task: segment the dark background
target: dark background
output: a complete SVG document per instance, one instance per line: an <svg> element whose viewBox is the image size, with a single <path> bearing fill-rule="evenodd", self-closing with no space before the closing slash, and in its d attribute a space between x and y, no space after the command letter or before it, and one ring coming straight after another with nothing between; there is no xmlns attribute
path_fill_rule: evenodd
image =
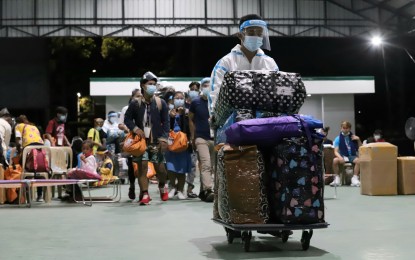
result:
<svg viewBox="0 0 415 260"><path fill-rule="evenodd" d="M97 46L89 58L83 58L70 51L53 52L52 42L50 38L34 38L0 39L0 107L8 107L13 115L26 114L30 120L46 128L47 121L55 115L54 110L59 104L69 108L69 121L76 122L77 101L76 92L89 95L89 77L141 77L145 71L152 71L158 76L181 77L201 77L209 76L216 62L230 51L238 42L237 37L176 37L174 38L128 38L133 44L135 51L130 58L121 58L103 59L100 53L101 39L94 39ZM362 140L371 135L376 128L381 128L387 140L398 146L400 155L414 155L413 142L405 137L404 126L407 118L415 115L415 65L402 48L407 48L411 54L415 55L414 45L415 39L410 37L390 38L383 48L383 56L381 49L372 47L366 38L278 38L270 38L272 51L265 53L274 58L282 71L299 72L303 76L375 76L376 94L355 94L356 132ZM70 123L70 129L73 133L75 124ZM339 126L331 126L335 132ZM106 117L102 113L96 116ZM94 68L97 72L91 73Z"/></svg>

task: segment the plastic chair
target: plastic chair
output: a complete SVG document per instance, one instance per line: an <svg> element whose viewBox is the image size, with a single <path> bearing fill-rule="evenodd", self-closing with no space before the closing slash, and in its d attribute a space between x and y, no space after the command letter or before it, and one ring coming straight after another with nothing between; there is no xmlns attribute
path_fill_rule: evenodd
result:
<svg viewBox="0 0 415 260"><path fill-rule="evenodd" d="M70 169L71 169L73 157L73 152L71 148L71 147L64 146L62 147L50 147L51 151L51 168L52 172L51 179L66 179L66 175L69 170ZM62 186L58 185L58 197L62 197ZM54 197L55 191L55 187L57 186L52 186L52 197Z"/></svg>
<svg viewBox="0 0 415 260"><path fill-rule="evenodd" d="M41 149L45 150L48 161L49 167L51 170L51 155L52 155L50 147L41 145L29 145L24 148L22 158L22 165L23 171L21 177L22 179L31 178L35 178L35 172L30 172L25 168L26 164L27 156L31 150L36 149ZM46 186L46 190L43 194L45 202L50 203L51 201L51 188ZM36 172L36 176L39 176L44 178L45 179L49 179L49 172ZM33 188L33 192L32 196L34 197L35 192Z"/></svg>

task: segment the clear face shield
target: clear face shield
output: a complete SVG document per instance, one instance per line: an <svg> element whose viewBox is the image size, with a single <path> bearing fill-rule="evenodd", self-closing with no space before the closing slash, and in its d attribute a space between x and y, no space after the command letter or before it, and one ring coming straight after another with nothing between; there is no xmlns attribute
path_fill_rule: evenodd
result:
<svg viewBox="0 0 415 260"><path fill-rule="evenodd" d="M269 51L271 50L269 38L269 34L266 22L262 20L248 20L241 24L240 28L240 32L244 34L245 38L244 45L247 49L251 51L255 51L259 48L268 50Z"/></svg>

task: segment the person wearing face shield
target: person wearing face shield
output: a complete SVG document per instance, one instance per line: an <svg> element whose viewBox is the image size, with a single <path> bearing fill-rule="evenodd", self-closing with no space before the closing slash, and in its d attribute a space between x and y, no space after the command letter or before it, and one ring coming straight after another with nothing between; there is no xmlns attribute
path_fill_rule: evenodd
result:
<svg viewBox="0 0 415 260"><path fill-rule="evenodd" d="M168 108L165 101L154 95L156 91L156 84L158 80L156 76L151 72L146 72L140 82L142 97L135 100L130 103L128 108L125 113L124 122L128 129L141 137L146 139L147 148L144 154L139 157L133 157L132 161L138 164L138 170L136 174L140 188L139 198L138 202L142 205L148 205L151 200L148 190L149 184L149 180L147 179L148 161L152 162L157 173L156 175L158 179L161 200L164 201L168 200L168 190L165 186L167 174L165 166L165 161L164 154L167 150L167 140L169 132L169 121ZM130 185L129 198L135 197L135 186L133 181Z"/></svg>
<svg viewBox="0 0 415 260"><path fill-rule="evenodd" d="M341 131L339 135L335 139L333 143L334 147L334 151L335 157L333 161L334 181L329 185L334 186L340 186L341 184L339 173L339 166L343 165L347 162L350 162L354 164L354 174L351 180L351 186L356 187L360 187L360 183L359 178L360 168L358 154L358 150L362 143L359 137L355 135L351 132L351 123L347 121L343 121L341 124Z"/></svg>
<svg viewBox="0 0 415 260"><path fill-rule="evenodd" d="M200 181L201 185L200 190L199 197L202 201L209 202L213 202L214 198L212 176L214 174L215 164L215 154L213 138L211 134L209 123L209 118L208 97L210 93L210 78L205 79L201 81L201 95L193 100L189 109L189 122L191 138L191 143L194 149L197 153L200 165Z"/></svg>
<svg viewBox="0 0 415 260"><path fill-rule="evenodd" d="M117 112L113 111L109 111L108 114L107 118L104 122L102 128L102 129L106 134L107 135L106 144L107 148L111 155L119 154L120 152L120 144L121 140L124 136L124 131L120 130L118 121L119 121L118 114Z"/></svg>
<svg viewBox="0 0 415 260"><path fill-rule="evenodd" d="M225 73L229 71L244 70L271 70L280 71L274 59L266 55L262 49L271 50L270 45L267 26L266 22L259 16L254 13L241 17L239 24L239 32L236 34L240 41L231 51L231 52L217 62L211 74L211 91L209 97L209 111L214 114L215 106Z"/></svg>
<svg viewBox="0 0 415 260"><path fill-rule="evenodd" d="M65 134L65 124L67 120L67 116L68 112L67 108L60 106L56 108L56 116L48 122L48 124L45 131L46 139L48 139L52 145L53 146L70 146L70 143L67 138Z"/></svg>

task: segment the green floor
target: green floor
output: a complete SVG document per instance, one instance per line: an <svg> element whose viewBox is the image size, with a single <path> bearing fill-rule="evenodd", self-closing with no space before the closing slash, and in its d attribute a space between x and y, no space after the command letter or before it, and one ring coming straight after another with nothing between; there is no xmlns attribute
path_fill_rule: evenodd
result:
<svg viewBox="0 0 415 260"><path fill-rule="evenodd" d="M112 204L95 204L91 207L64 203L55 200L50 204L33 203L32 208L20 208L0 207L0 259L161 259L193 259L273 259L277 258L292 259L414 259L415 249L413 235L415 231L415 196L399 196L377 197L360 195L360 188L344 187L338 188L338 199L326 199L326 221L331 224L328 229L314 230L309 251L302 251L300 242L301 232L296 230L285 245L280 239L254 232L249 253L244 252L240 239L235 239L234 244L228 244L223 227L212 222L212 204L195 200L161 202L156 191L156 185L151 185L150 189L153 200L151 206L139 206L130 202L127 198L128 185L123 185L123 197L120 203ZM326 198L333 197L334 189L326 186Z"/></svg>

